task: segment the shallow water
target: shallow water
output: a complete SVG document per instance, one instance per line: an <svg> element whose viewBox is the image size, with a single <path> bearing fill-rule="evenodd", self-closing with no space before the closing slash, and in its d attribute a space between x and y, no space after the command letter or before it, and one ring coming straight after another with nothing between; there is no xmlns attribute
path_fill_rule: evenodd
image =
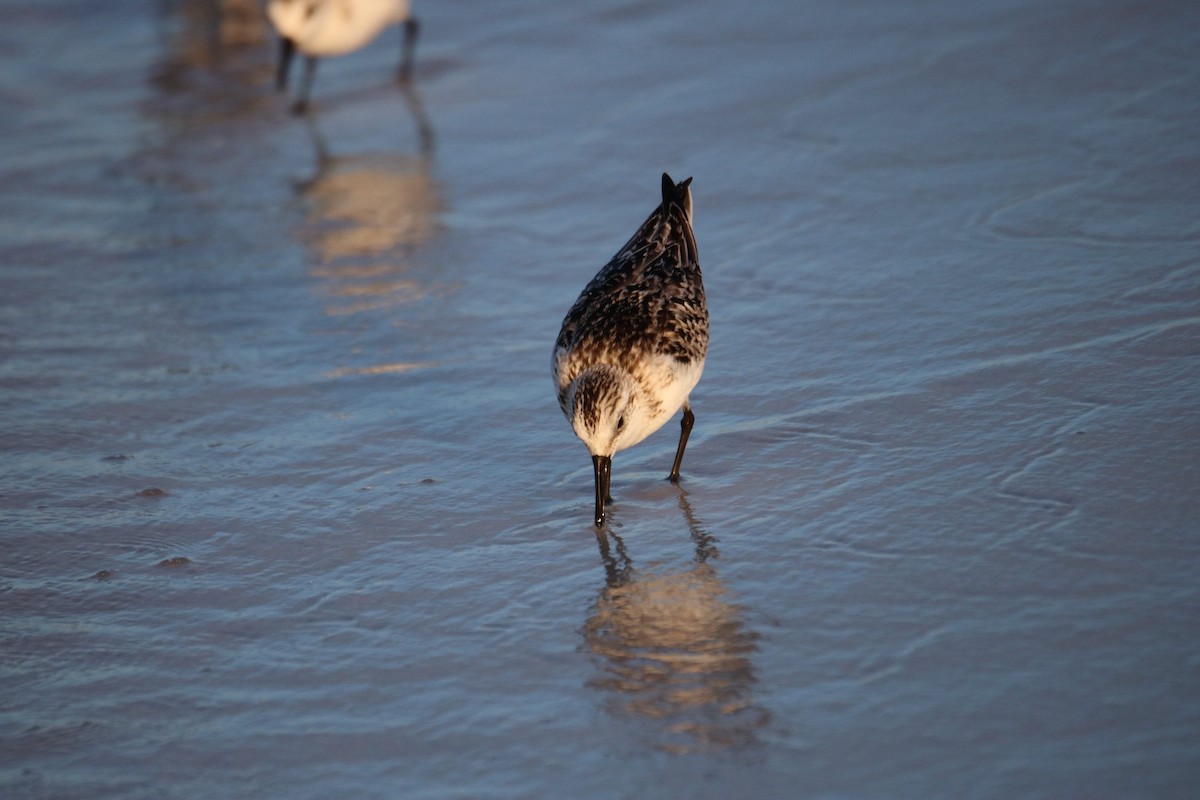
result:
<svg viewBox="0 0 1200 800"><path fill-rule="evenodd" d="M1200 16L1192 4L1052 3L757 3L427 4L413 92L393 84L398 36L321 67L310 120L293 119L271 87L273 44L251 4L51 2L3 5L0 137L0 405L3 415L0 558L0 786L13 798L405 797L1193 797L1200 777L1200 490ZM680 488L663 481L674 450L674 423L615 460L612 534L598 542L591 526L591 463L557 410L549 375L549 347L575 294L650 211L661 171L695 178L697 232L714 335Z"/></svg>

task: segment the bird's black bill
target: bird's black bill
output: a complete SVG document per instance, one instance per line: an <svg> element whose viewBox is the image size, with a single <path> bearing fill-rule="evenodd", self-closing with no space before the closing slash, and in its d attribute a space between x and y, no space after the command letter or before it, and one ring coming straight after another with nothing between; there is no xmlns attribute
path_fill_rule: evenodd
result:
<svg viewBox="0 0 1200 800"><path fill-rule="evenodd" d="M595 497L595 525L601 528L605 519L605 503L609 496L611 476L611 456L592 455L594 467L596 492Z"/></svg>
<svg viewBox="0 0 1200 800"><path fill-rule="evenodd" d="M290 65L295 52L295 45L294 41L286 37L281 37L280 42L280 51L276 79L276 89L281 91L286 88Z"/></svg>
<svg viewBox="0 0 1200 800"><path fill-rule="evenodd" d="M683 456L689 436L694 424L694 415L690 408L685 407L683 416L681 420L681 431L676 454L672 469L668 479L674 483L678 483L680 475L680 470Z"/></svg>

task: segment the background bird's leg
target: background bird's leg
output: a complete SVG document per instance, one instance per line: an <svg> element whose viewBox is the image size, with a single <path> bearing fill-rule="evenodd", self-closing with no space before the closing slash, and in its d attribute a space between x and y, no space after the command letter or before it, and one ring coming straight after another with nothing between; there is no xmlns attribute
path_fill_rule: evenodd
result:
<svg viewBox="0 0 1200 800"><path fill-rule="evenodd" d="M419 29L419 23L415 17L410 17L405 21L402 44L402 54L398 75L398 79L403 82L409 82L412 73L415 47Z"/></svg>
<svg viewBox="0 0 1200 800"><path fill-rule="evenodd" d="M280 91L285 90L287 83L287 79L291 63L295 50L295 44L293 40L287 37L281 37L280 41L279 60L276 78L276 89Z"/></svg>
<svg viewBox="0 0 1200 800"><path fill-rule="evenodd" d="M686 401L683 407L684 412L681 421L681 431L676 454L672 469L668 479L675 484L679 481L681 464L686 445L691 431L694 424L694 415Z"/></svg>
<svg viewBox="0 0 1200 800"><path fill-rule="evenodd" d="M307 109L309 96L314 79L317 67L318 59L313 56L306 56L305 61L305 66L298 97L292 107L293 114L303 114Z"/></svg>

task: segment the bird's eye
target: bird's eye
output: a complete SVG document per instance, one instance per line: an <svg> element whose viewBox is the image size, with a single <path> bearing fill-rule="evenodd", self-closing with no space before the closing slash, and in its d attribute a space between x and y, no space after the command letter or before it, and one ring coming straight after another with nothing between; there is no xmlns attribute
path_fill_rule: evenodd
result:
<svg viewBox="0 0 1200 800"><path fill-rule="evenodd" d="M622 415L617 422L617 429L619 430L623 429L625 423L625 419Z"/></svg>

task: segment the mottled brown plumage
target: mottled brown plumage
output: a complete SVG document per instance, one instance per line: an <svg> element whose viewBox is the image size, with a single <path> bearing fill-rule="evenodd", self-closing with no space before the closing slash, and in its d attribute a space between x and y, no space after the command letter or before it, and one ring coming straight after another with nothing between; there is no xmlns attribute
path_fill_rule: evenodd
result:
<svg viewBox="0 0 1200 800"><path fill-rule="evenodd" d="M690 178L677 184L664 173L662 183L662 201L631 238L585 288L565 318L554 349L553 370L560 407L593 456L597 480L596 525L603 523L607 484L602 487L613 453L642 441L682 407L684 411L681 435L671 479L676 480L693 418L687 398L702 373L708 345L708 315L691 218Z"/></svg>

